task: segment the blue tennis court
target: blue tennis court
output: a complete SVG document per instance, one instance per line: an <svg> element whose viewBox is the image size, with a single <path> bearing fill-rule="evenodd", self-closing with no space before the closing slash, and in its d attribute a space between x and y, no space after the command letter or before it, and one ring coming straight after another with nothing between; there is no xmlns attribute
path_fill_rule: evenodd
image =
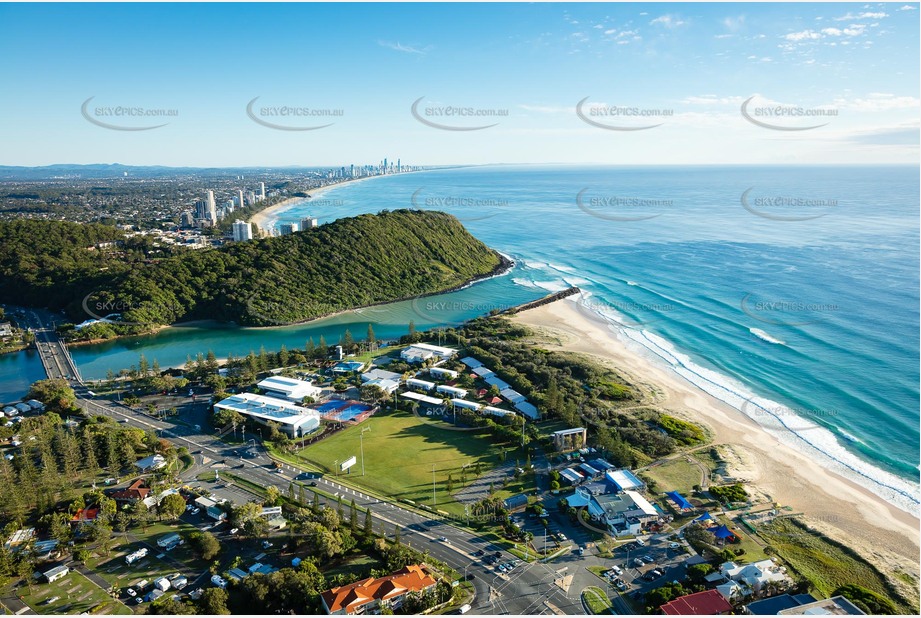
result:
<svg viewBox="0 0 921 618"><path fill-rule="evenodd" d="M352 400L347 401L337 400L331 400L311 406L310 407L318 411L326 421L345 422L354 420L373 411L375 406Z"/></svg>

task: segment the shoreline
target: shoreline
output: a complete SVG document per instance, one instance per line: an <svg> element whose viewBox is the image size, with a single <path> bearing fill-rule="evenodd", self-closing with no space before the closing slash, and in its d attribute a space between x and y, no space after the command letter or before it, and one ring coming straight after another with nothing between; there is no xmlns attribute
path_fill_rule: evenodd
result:
<svg viewBox="0 0 921 618"><path fill-rule="evenodd" d="M342 187L354 183L391 176L410 174L415 172L401 172L400 174L382 175L348 179L341 182L329 184L310 191L308 197L294 197L288 198L257 213L249 219L249 223L255 223L261 232L268 232L274 225L277 220L277 215L282 211L292 206L297 203L308 202L321 196L330 190Z"/></svg>
<svg viewBox="0 0 921 618"><path fill-rule="evenodd" d="M703 391L680 376L628 347L602 318L586 311L573 303L562 300L527 309L508 317L511 321L530 327L539 335L556 340L552 343L542 342L542 346L563 351L582 353L614 367L640 383L653 385L662 396L659 406L705 426L711 432L711 446L724 446L744 456L747 469L735 475L772 500L805 514L808 521L818 530L850 547L881 570L890 574L895 565L918 578L921 543L919 539L919 519L858 484L824 467L805 454L791 447L736 409Z"/></svg>

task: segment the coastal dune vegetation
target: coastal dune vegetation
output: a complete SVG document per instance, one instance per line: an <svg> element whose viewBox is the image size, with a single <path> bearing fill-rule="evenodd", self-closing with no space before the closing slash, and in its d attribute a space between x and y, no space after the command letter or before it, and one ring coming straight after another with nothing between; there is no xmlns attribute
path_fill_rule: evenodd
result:
<svg viewBox="0 0 921 618"><path fill-rule="evenodd" d="M0 235L5 239L0 254L0 301L63 310L76 321L118 313L121 324L96 323L81 338L106 338L184 321L210 319L250 326L278 325L305 321L344 310L449 290L502 268L507 260L468 233L456 218L440 212L400 210L341 219L318 228L285 236L230 244L214 250L187 251L155 246L140 236L129 237L121 230L110 226L28 221L0 222Z"/></svg>

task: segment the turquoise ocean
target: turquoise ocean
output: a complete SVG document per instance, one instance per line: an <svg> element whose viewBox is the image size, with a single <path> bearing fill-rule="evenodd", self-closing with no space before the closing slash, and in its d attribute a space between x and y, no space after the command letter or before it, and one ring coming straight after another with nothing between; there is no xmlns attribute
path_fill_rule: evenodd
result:
<svg viewBox="0 0 921 618"><path fill-rule="evenodd" d="M136 363L141 353L164 366L181 365L189 355L212 350L220 357L303 345L308 337L336 342L347 327L359 339L371 322L379 338L403 335L412 319L418 328L452 324L574 285L583 291L573 299L609 323L612 335L752 418L780 438L902 508L917 513L919 465L919 182L916 167L769 166L679 167L535 167L489 166L410 173L339 186L273 215L275 222L297 222L310 214L322 223L361 213L408 208L442 210L457 216L474 236L515 260L513 271L447 294L364 309L308 324L265 329L243 329L230 326L193 326L167 329L157 334L72 349L83 378L98 378ZM0 399L14 399L42 369L33 356L23 353L0 359Z"/></svg>

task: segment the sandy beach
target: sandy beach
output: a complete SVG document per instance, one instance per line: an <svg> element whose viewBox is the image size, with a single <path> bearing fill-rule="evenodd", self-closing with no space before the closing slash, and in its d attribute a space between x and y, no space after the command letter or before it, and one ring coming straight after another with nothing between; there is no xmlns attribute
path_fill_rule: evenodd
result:
<svg viewBox="0 0 921 618"><path fill-rule="evenodd" d="M256 223L260 230L265 231L273 226L279 212L289 207L293 204L301 202L307 202L316 199L331 189L342 187L352 183L356 183L376 178L387 177L385 176L371 176L360 178L352 179L318 188L310 190L310 198L296 197L289 198L261 211L250 218L250 223Z"/></svg>
<svg viewBox="0 0 921 618"><path fill-rule="evenodd" d="M851 481L831 472L796 450L785 445L742 413L703 392L666 368L657 365L627 347L601 318L571 301L561 300L511 316L512 321L532 327L542 339L542 347L586 354L617 369L635 382L655 387L659 407L668 409L677 415L706 426L712 434L714 445L724 445L738 455L739 461L732 473L778 503L791 506L795 511L804 513L813 527L852 548L883 571L892 573L894 566L918 578L919 570L919 520Z"/></svg>

